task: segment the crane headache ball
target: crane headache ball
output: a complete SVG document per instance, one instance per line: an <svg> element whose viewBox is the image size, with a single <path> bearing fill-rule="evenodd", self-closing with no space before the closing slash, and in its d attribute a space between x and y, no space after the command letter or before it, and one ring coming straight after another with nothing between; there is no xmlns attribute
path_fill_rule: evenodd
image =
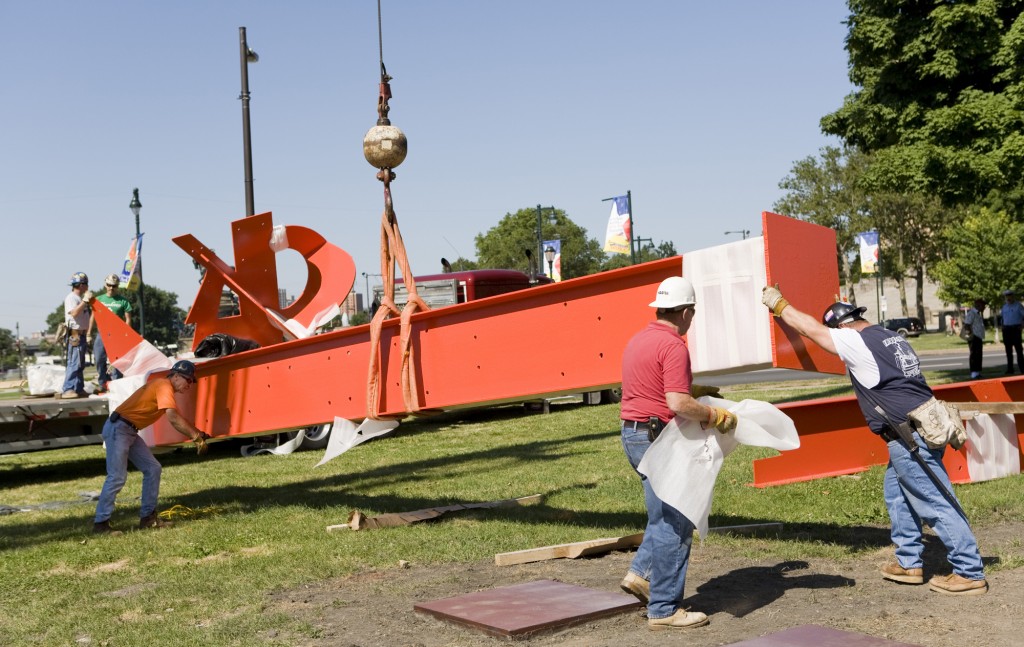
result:
<svg viewBox="0 0 1024 647"><path fill-rule="evenodd" d="M363 145L364 157L373 167L381 169L385 168L394 169L403 162L407 154L407 138L399 128L389 125L375 125L365 135Z"/></svg>

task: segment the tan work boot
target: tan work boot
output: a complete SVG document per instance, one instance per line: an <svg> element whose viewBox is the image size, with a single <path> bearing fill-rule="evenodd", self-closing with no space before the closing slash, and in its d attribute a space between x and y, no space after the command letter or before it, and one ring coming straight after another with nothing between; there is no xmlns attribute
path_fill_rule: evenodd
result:
<svg viewBox="0 0 1024 647"><path fill-rule="evenodd" d="M933 576L929 582L929 590L952 595L978 595L985 594L988 590L987 580L973 580L965 578L954 573L947 576Z"/></svg>
<svg viewBox="0 0 1024 647"><path fill-rule="evenodd" d="M674 615L664 618L653 619L649 618L648 621L649 629L654 630L660 630L674 628L687 628L704 626L709 623L708 617L703 612L692 612L679 608Z"/></svg>
<svg viewBox="0 0 1024 647"><path fill-rule="evenodd" d="M158 529L173 527L173 522L165 521L159 519L156 512L140 519L139 528L142 529Z"/></svg>
<svg viewBox="0 0 1024 647"><path fill-rule="evenodd" d="M77 391L69 390L62 393L60 397L62 399L74 399L82 397Z"/></svg>
<svg viewBox="0 0 1024 647"><path fill-rule="evenodd" d="M634 596L644 604L648 604L650 587L649 581L642 578L629 570L620 584L620 588L625 592Z"/></svg>
<svg viewBox="0 0 1024 647"><path fill-rule="evenodd" d="M93 534L101 535L118 536L122 534L122 532L114 529L110 526L109 521L95 522L92 531Z"/></svg>
<svg viewBox="0 0 1024 647"><path fill-rule="evenodd" d="M883 578L901 583L919 585L924 583L923 572L923 568L913 568L905 569L895 562L884 565L880 570Z"/></svg>

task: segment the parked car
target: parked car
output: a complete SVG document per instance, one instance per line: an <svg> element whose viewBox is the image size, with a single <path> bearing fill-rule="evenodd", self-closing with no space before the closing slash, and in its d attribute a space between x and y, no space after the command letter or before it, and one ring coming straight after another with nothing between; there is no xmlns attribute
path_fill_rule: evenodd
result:
<svg viewBox="0 0 1024 647"><path fill-rule="evenodd" d="M887 329L896 332L903 337L916 337L924 332L924 325L921 319L912 317L905 318L897 318L885 320L882 325Z"/></svg>

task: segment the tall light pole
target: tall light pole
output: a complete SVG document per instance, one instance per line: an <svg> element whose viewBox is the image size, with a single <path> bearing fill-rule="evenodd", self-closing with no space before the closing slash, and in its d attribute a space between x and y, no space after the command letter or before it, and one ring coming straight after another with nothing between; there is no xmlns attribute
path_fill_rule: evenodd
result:
<svg viewBox="0 0 1024 647"><path fill-rule="evenodd" d="M144 289L142 269L141 250L140 213L142 205L139 199L139 188L133 188L133 197L129 205L129 207L135 218L136 238L136 269L139 279L139 334L144 337Z"/></svg>
<svg viewBox="0 0 1024 647"><path fill-rule="evenodd" d="M738 233L742 234L742 239L745 240L750 233L750 230L732 230L724 232L724 235L728 235Z"/></svg>
<svg viewBox="0 0 1024 647"><path fill-rule="evenodd" d="M258 62L259 58L256 52L248 47L246 37L246 27L239 27L240 47L241 82L241 94L239 98L242 104L243 138L245 183L246 205L246 216L252 216L255 212L254 204L252 160L249 111L250 96L248 82L248 62Z"/></svg>
<svg viewBox="0 0 1024 647"><path fill-rule="evenodd" d="M537 261L539 273L543 274L543 267L540 265L544 256L542 228L543 220L543 210L550 210L553 212L548 216L551 222L557 222L555 207L542 207L539 203L536 208L537 212L537 224L536 228L537 248Z"/></svg>
<svg viewBox="0 0 1024 647"><path fill-rule="evenodd" d="M372 273L362 272L362 276L363 275L366 282L366 291L367 299L365 307L366 311L372 316L371 307L371 296L369 286L369 276L381 277L381 274L376 274Z"/></svg>

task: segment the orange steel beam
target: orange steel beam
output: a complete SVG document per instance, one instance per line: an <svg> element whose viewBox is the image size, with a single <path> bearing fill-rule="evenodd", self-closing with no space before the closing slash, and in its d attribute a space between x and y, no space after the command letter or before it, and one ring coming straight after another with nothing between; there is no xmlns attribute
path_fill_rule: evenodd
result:
<svg viewBox="0 0 1024 647"><path fill-rule="evenodd" d="M754 485L760 487L812 480L817 478L862 472L875 465L884 465L889 461L885 443L869 430L854 396L780 404L779 408L793 419L800 436L801 445L798 449L784 452L778 456L754 461ZM933 388L936 398L952 402L1007 402L1024 400L1024 376L940 385ZM952 483L965 483L971 480L967 470L966 447L959 450L947 449L943 459ZM1024 432L1018 431L1018 445L1024 448ZM1021 425L1024 416L1015 416L1018 430L1024 429Z"/></svg>
<svg viewBox="0 0 1024 647"><path fill-rule="evenodd" d="M628 339L652 319L649 303L659 282L682 271L682 258L676 257L419 313L411 317L418 401L427 410L456 409L602 389L620 382L621 353ZM259 349L198 363L196 386L178 401L181 411L214 436L252 435L328 422L338 416L359 421L366 416L366 374L371 352L380 354L382 378L381 417L405 416L401 387L398 319L384 321L379 348L371 348L369 325L346 328L303 339L274 343L280 334L265 327L268 290L255 285L275 270L265 250L272 224L269 213L234 222L236 267L232 269L192 236L180 236L174 240L208 271L189 318L209 332L224 332L268 343ZM766 277L786 282L787 293L807 302L829 302L837 288L834 231L773 214L762 214ZM320 264L322 279L310 284L300 300L307 315L324 303L340 302L352 285L346 255ZM776 343L772 357L777 364L832 373L838 370L833 359L794 344ZM128 326L112 316L100 322L114 347L107 348L113 358L124 355L138 339L117 330ZM213 304L225 284L238 293L246 310L245 316L218 319ZM155 431L155 444L180 444L181 436L161 421ZM298 236L306 242L295 245L311 264L316 259L318 234ZM807 281L803 264L832 270ZM289 237L300 228L288 227Z"/></svg>

